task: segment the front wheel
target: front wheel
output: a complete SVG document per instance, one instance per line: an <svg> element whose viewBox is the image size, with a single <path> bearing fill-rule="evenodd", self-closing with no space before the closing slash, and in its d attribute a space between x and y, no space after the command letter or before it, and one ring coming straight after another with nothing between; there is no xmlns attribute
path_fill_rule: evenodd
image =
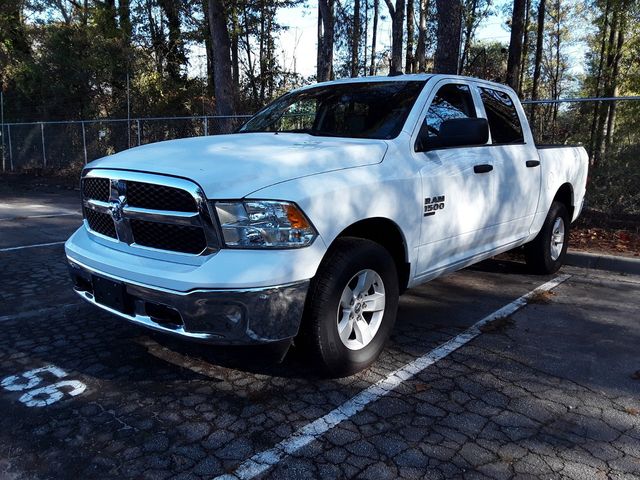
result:
<svg viewBox="0 0 640 480"><path fill-rule="evenodd" d="M304 317L298 341L322 372L331 376L346 376L366 368L379 356L394 324L399 297L398 278L395 263L386 249L377 243L367 240L346 237L337 240L327 254L310 286Z"/></svg>
<svg viewBox="0 0 640 480"><path fill-rule="evenodd" d="M527 244L525 250L526 261L531 270L540 274L550 274L554 273L563 265L568 245L570 221L569 215L566 206L562 203L555 200L552 204L541 230L534 240Z"/></svg>

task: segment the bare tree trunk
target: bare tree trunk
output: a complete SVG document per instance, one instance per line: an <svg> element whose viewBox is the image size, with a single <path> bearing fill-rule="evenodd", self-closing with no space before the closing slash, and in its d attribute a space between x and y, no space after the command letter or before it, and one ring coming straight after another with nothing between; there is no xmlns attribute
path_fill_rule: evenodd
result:
<svg viewBox="0 0 640 480"><path fill-rule="evenodd" d="M120 0L118 3L118 12L119 24L124 44L127 49L130 47L132 32L132 26L130 12L130 0Z"/></svg>
<svg viewBox="0 0 640 480"><path fill-rule="evenodd" d="M460 63L460 72L464 73L466 70L471 45L476 13L478 6L478 0L472 0L471 3L470 9L463 14L463 44Z"/></svg>
<svg viewBox="0 0 640 480"><path fill-rule="evenodd" d="M531 0L526 0L525 12L524 32L522 52L522 56L519 70L518 91L518 95L522 97L523 91L523 87L524 79L526 68L528 62L529 48L529 36L530 22Z"/></svg>
<svg viewBox="0 0 640 480"><path fill-rule="evenodd" d="M147 20L149 27L149 31L153 53L153 57L155 65L156 71L158 74L162 75L164 71L162 60L163 39L161 31L161 25L158 25L155 20L153 14L153 0L146 0L145 6L146 10Z"/></svg>
<svg viewBox="0 0 640 480"><path fill-rule="evenodd" d="M357 77L359 69L359 53L360 33L360 0L354 0L354 7L353 28L351 42L351 77Z"/></svg>
<svg viewBox="0 0 640 480"><path fill-rule="evenodd" d="M364 26L364 34L363 51L364 57L362 66L363 76L367 76L368 64L368 54L367 43L368 39L369 15L369 0L364 0L364 15L365 19Z"/></svg>
<svg viewBox="0 0 640 480"><path fill-rule="evenodd" d="M159 5L163 11L167 18L168 28L168 39L165 56L167 73L170 79L176 83L180 83L184 77L181 71L181 67L186 64L186 56L184 50L184 45L182 39L180 12L180 3L176 0L158 0Z"/></svg>
<svg viewBox="0 0 640 480"><path fill-rule="evenodd" d="M540 0L537 15L537 21L536 46L534 68L532 91L531 99L536 100L538 99L538 94L541 71L542 55L544 34L545 12L546 0ZM532 103L531 114L531 127L537 134L536 119L536 113L537 105Z"/></svg>
<svg viewBox="0 0 640 480"><path fill-rule="evenodd" d="M232 2L234 4L230 6L231 10L231 22L232 30L230 34L231 48L232 76L234 94L237 96L239 92L239 79L240 75L239 70L239 29L238 10L238 6L236 2ZM233 101L237 104L238 100L237 98Z"/></svg>
<svg viewBox="0 0 640 480"><path fill-rule="evenodd" d="M507 74L506 83L510 85L514 90L519 91L519 73L522 55L525 6L525 0L514 0L512 18L511 32L508 59L507 68Z"/></svg>
<svg viewBox="0 0 640 480"><path fill-rule="evenodd" d="M318 0L318 38L317 61L317 82L327 81L331 79L333 75L333 56L334 34L334 0Z"/></svg>
<svg viewBox="0 0 640 480"><path fill-rule="evenodd" d="M402 72L402 60L403 38L405 0L396 0L394 5L391 0L385 0L392 20L392 40L390 74L393 74Z"/></svg>
<svg viewBox="0 0 640 480"><path fill-rule="evenodd" d="M603 71L606 49L606 43L609 20L609 13L611 0L606 0L605 9L603 17L603 23L599 55L598 65L596 73L596 81L594 93L594 97L599 97L601 94L601 88ZM598 115L600 108L600 102L596 102L594 106L592 122L590 134L589 154L591 165L594 165L594 153L596 138Z"/></svg>
<svg viewBox="0 0 640 480"><path fill-rule="evenodd" d="M223 5L222 0L209 0L208 7L210 31L211 35L212 55L214 65L215 115L233 115L235 112L233 85L231 68L230 45L230 39L227 27L227 17ZM230 131L232 127L231 122L225 122L224 131Z"/></svg>
<svg viewBox="0 0 640 480"><path fill-rule="evenodd" d="M273 22L275 15L273 4L267 7L267 13L268 13L266 34L267 36L267 76L268 97L269 101L273 98L275 89L275 37L273 34Z"/></svg>
<svg viewBox="0 0 640 480"><path fill-rule="evenodd" d="M624 19L620 23L615 53L613 62L610 89L608 96L614 97L618 96L618 81L620 62L622 54L622 50L625 40L625 23ZM614 133L617 102L613 101L609 103L609 108L605 143L604 152L609 152Z"/></svg>
<svg viewBox="0 0 640 480"><path fill-rule="evenodd" d="M555 41L554 50L555 62L555 66L552 77L551 87L552 99L558 99L560 95L560 69L561 35L561 23L562 19L561 10L561 0L555 0L554 5L555 12L552 16L555 16L555 30L553 34ZM554 144L556 140L557 124L557 120L559 108L559 103L554 103L552 107L552 133L551 140Z"/></svg>
<svg viewBox="0 0 640 480"><path fill-rule="evenodd" d="M414 26L415 22L414 13L414 0L406 0L406 19L407 39L406 50L405 69L405 73L414 73L416 70L415 66L414 43Z"/></svg>
<svg viewBox="0 0 640 480"><path fill-rule="evenodd" d="M251 85L252 99L254 106L259 105L259 97L255 71L255 62L252 57L253 57L250 38L249 15L248 6L246 1L243 6L244 10L243 20L244 18L244 28L243 28L245 37L244 40L245 53L247 58L247 66L246 73L249 79L250 85Z"/></svg>
<svg viewBox="0 0 640 480"><path fill-rule="evenodd" d="M202 0L202 5L204 16L204 25L203 23L205 41L207 82L207 93L212 96L214 95L214 83L213 62L210 31L209 23L208 4L208 0Z"/></svg>
<svg viewBox="0 0 640 480"><path fill-rule="evenodd" d="M607 96L611 95L612 73L616 53L615 48L619 25L619 5L615 5L612 15L612 17L607 48L606 63L604 71L604 82L603 93ZM599 165L605 154L604 147L609 111L609 106L606 102L602 102L599 110L593 157L595 166Z"/></svg>
<svg viewBox="0 0 640 480"><path fill-rule="evenodd" d="M437 44L434 61L434 71L437 73L449 73L454 74L458 73L458 62L460 54L461 20L462 22L462 8L460 0L436 0L438 15L437 40Z"/></svg>
<svg viewBox="0 0 640 480"><path fill-rule="evenodd" d="M430 5L430 0L419 0L419 9L420 7L419 22L417 44L416 50L417 72L426 72L426 44L427 22L427 16Z"/></svg>
<svg viewBox="0 0 640 480"><path fill-rule="evenodd" d="M266 46L265 25L266 21L265 14L265 0L260 0L260 7L259 42L259 67L260 94L259 97L261 106L265 104L266 86L267 58L265 50Z"/></svg>
<svg viewBox="0 0 640 480"><path fill-rule="evenodd" d="M369 75L374 76L376 73L376 51L377 31L378 27L379 7L379 0L374 0L374 12L372 32L372 38L371 55L369 71Z"/></svg>

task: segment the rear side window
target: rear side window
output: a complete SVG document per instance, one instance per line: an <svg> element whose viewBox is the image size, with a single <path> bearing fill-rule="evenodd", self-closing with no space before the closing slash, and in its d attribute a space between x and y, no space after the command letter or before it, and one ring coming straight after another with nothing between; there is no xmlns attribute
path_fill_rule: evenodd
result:
<svg viewBox="0 0 640 480"><path fill-rule="evenodd" d="M493 144L500 144L523 143L524 139L523 132L516 108L512 99L507 93L487 88L480 87L480 92L481 98L484 105L487 116Z"/></svg>
<svg viewBox="0 0 640 480"><path fill-rule="evenodd" d="M435 137L439 135L441 125L445 120L464 118L476 118L475 108L470 90L467 85L459 84L447 84L440 88L433 99L425 118L421 134L426 128L429 137Z"/></svg>

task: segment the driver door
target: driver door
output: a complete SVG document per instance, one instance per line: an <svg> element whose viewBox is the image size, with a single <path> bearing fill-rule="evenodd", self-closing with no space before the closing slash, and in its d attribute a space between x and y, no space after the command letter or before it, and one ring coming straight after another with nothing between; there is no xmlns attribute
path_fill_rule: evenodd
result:
<svg viewBox="0 0 640 480"><path fill-rule="evenodd" d="M444 80L435 86L421 121L420 132L416 138L416 150L425 150L412 153L421 164L420 171L424 202L418 258L417 280L425 280L437 276L445 270L458 268L470 259L491 249L490 216L486 213L496 208L495 189L495 174L492 170L492 157L489 146L481 145L425 149L419 144L419 138L438 136L441 124L446 120L462 118L477 118L481 116L473 85L461 80Z"/></svg>

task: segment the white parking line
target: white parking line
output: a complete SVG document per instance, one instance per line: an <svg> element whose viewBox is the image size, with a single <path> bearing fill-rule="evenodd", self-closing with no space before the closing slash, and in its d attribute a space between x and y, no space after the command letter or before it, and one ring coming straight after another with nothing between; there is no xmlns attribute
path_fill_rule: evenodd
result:
<svg viewBox="0 0 640 480"><path fill-rule="evenodd" d="M0 252L5 252L31 248L42 247L57 245L63 244L66 242L64 241L57 241L59 242L44 243L40 244L28 245L18 246L12 247L0 248Z"/></svg>
<svg viewBox="0 0 640 480"><path fill-rule="evenodd" d="M498 319L508 317L527 304L528 300L534 295L551 290L568 279L572 275L561 275L540 286L480 320L468 329L440 346L391 373L385 378L364 390L325 415L302 427L270 449L260 452L245 461L232 473L216 477L216 480L225 479L251 479L261 474L284 459L312 442L340 423L352 417L361 411L369 404L381 398L405 381L410 379L422 371L455 351L481 334L480 328L484 325Z"/></svg>

